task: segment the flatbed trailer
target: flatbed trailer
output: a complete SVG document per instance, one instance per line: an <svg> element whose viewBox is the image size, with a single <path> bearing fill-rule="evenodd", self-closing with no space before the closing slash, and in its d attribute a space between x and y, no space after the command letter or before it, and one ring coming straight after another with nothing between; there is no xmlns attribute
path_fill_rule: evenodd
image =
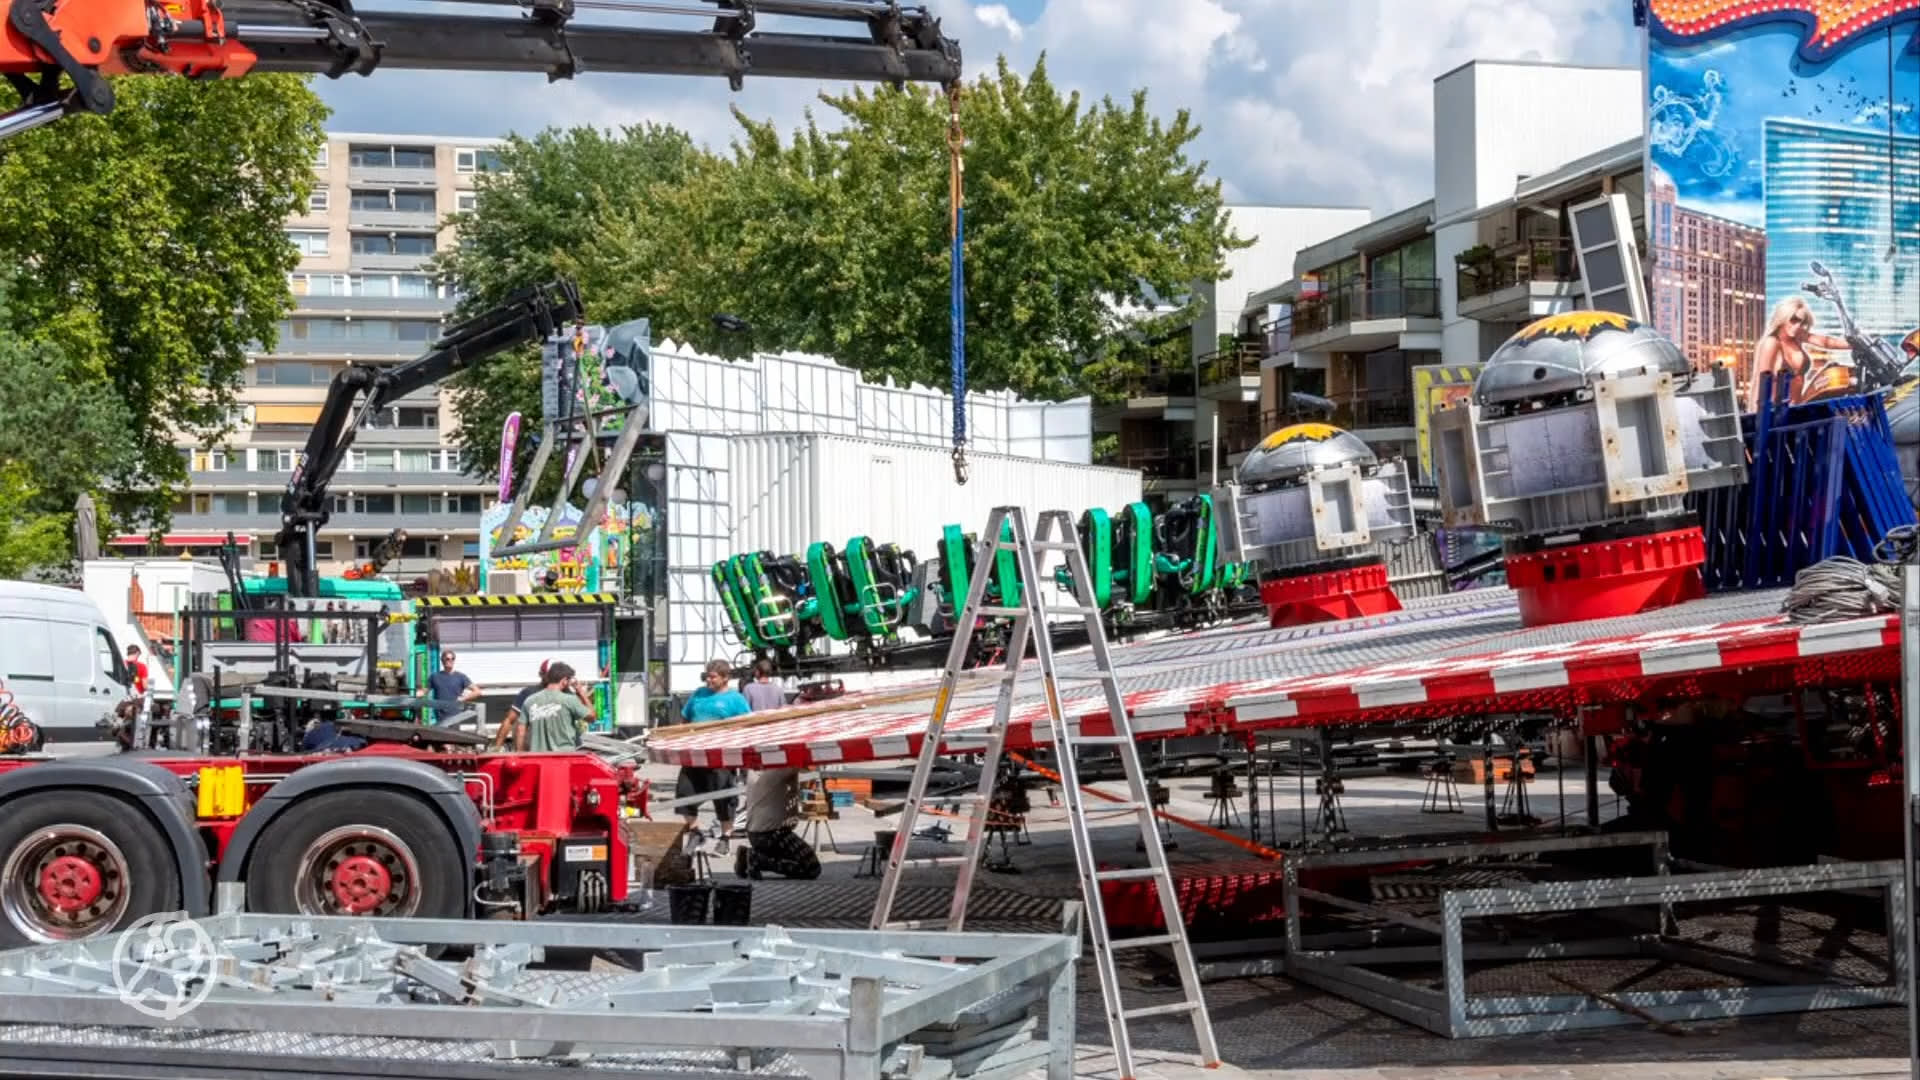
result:
<svg viewBox="0 0 1920 1080"><path fill-rule="evenodd" d="M598 912L627 899L632 871L623 820L646 812L647 789L630 764L615 766L590 753L490 753L481 748L375 743L352 753L201 756L160 751L85 759L15 758L0 760L0 947L90 937L116 930L156 911L208 915L218 884L239 884L248 910L306 915L522 918L559 911Z"/></svg>
<svg viewBox="0 0 1920 1080"><path fill-rule="evenodd" d="M1154 740L1214 734L1251 745L1261 735L1303 735L1309 729L1482 732L1519 721L1574 730L1588 739L1628 739L1674 710L1714 699L1735 704L1762 696L1826 692L1861 694L1898 728L1890 697L1899 675L1899 619L1893 615L1796 625L1779 613L1786 590L1732 592L1631 616L1524 629L1513 592L1496 586L1414 599L1396 613L1282 629L1227 627L1112 648L1136 737ZM649 755L656 761L715 767L813 766L917 757L937 682L860 698L709 730L660 731L649 742ZM1891 760L1813 763L1806 772L1824 797L1807 801L1855 823L1830 838L1853 858L1898 855L1898 784L1888 781ZM992 716L998 671L963 685L946 725L945 754L976 753ZM1092 673L1089 654L1061 655L1063 711L1089 736L1112 733L1103 702L1085 681ZM1016 703L1006 749L1035 750L1052 744L1042 700ZM1626 785L1638 774L1616 762Z"/></svg>

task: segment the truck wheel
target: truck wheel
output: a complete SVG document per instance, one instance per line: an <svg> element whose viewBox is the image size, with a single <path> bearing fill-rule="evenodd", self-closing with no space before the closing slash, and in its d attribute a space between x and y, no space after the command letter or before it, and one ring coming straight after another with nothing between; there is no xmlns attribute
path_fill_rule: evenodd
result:
<svg viewBox="0 0 1920 1080"><path fill-rule="evenodd" d="M118 930L147 915L180 909L181 889L176 863L165 837L143 812L105 793L68 791L23 795L0 808L0 944L7 947L82 939Z"/></svg>
<svg viewBox="0 0 1920 1080"><path fill-rule="evenodd" d="M249 859L246 880L249 911L286 914L399 917L460 918L464 914L469 861L437 813L417 798L386 790L358 790L323 793L283 810L260 834Z"/></svg>

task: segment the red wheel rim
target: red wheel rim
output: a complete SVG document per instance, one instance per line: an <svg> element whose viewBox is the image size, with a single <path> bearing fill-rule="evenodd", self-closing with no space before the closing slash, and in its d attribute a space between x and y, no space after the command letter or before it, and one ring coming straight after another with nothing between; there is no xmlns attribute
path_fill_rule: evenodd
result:
<svg viewBox="0 0 1920 1080"><path fill-rule="evenodd" d="M417 860L408 845L391 831L370 825L350 825L328 831L310 844L299 861L294 896L300 913L314 915L369 915L383 917L407 917L418 911L421 895Z"/></svg>
<svg viewBox="0 0 1920 1080"><path fill-rule="evenodd" d="M35 942L54 942L87 938L114 928L124 917L131 901L131 881L127 860L115 842L95 828L69 823L44 827L19 841L0 865L0 912L17 931Z"/></svg>

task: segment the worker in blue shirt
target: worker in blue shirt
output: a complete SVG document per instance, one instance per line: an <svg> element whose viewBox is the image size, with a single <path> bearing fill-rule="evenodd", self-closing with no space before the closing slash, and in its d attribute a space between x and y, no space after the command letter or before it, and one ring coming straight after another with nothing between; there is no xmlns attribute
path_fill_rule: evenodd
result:
<svg viewBox="0 0 1920 1080"><path fill-rule="evenodd" d="M726 660L714 660L707 665L703 673L703 685L691 695L682 710L683 719L691 723L721 721L749 713L752 708L744 695L730 685L731 667ZM736 780L733 770L693 767L682 767L676 782L675 799L687 799L713 792L723 791L735 786ZM731 839L736 797L712 799L718 826L718 853L725 854ZM702 802L686 802L677 809L690 828L697 828L697 819Z"/></svg>

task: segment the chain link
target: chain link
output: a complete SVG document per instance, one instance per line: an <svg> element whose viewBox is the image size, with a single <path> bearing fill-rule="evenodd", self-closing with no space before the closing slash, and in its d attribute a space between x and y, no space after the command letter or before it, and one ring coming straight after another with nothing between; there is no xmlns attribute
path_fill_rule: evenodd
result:
<svg viewBox="0 0 1920 1080"><path fill-rule="evenodd" d="M949 122L947 137L950 159L950 236L955 253L951 271L955 276L955 341L953 403L955 421L953 459L956 483L964 486L969 478L966 458L964 352L960 342L961 322L964 318L959 280L963 274L961 229L964 192L964 132L961 119L961 83L957 80L948 86Z"/></svg>

